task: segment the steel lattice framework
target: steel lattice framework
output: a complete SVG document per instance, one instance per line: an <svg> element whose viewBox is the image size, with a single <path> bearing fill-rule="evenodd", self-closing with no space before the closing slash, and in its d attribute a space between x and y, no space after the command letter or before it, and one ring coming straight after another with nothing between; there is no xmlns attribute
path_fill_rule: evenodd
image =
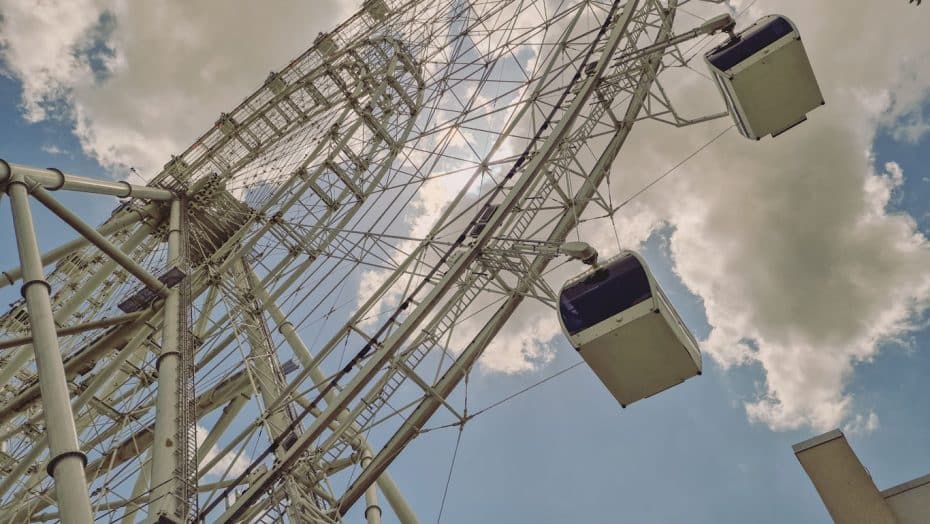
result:
<svg viewBox="0 0 930 524"><path fill-rule="evenodd" d="M677 116L656 77L665 69L686 63L676 44L711 31L708 27L675 36L671 28L680 2L651 0L367 0L361 10L284 68L171 161L145 186L93 181L55 171L1 163L0 180L13 202L22 266L4 272L3 285L23 284L24 297L0 319L3 334L0 373L0 521L130 522L160 518L164 521L336 522L364 496L368 521L380 520L379 492L403 523L418 521L388 473L389 465L441 409L444 419L464 423L470 415L450 398L480 355L524 300L555 302L545 272L587 206L610 206L598 189L636 121L651 118L679 125L694 123ZM80 231L78 239L30 261L27 193ZM102 226L90 229L49 195L59 188L127 197Z"/></svg>

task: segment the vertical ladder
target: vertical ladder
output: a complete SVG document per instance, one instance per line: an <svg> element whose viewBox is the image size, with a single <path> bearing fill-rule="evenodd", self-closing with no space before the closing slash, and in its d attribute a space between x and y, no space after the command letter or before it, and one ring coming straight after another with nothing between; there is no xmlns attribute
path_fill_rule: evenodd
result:
<svg viewBox="0 0 930 524"><path fill-rule="evenodd" d="M182 197L181 204L180 239L180 253L179 268L186 276L178 285L180 289L179 346L181 366L178 374L179 392L177 449L178 457L176 475L179 481L177 497L180 503L176 506L183 523L197 515L197 456L196 423L197 419L195 410L196 400L194 375L195 369L194 353L196 346L192 332L192 313L190 252L189 203L186 197Z"/></svg>

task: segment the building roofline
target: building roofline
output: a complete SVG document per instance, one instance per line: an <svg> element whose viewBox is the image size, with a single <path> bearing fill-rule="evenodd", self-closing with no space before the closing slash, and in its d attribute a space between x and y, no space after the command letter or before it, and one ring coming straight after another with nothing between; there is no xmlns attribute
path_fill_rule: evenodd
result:
<svg viewBox="0 0 930 524"><path fill-rule="evenodd" d="M836 429L793 445L792 448L795 454L802 452L817 446L839 438L844 438L844 434L839 429Z"/></svg>

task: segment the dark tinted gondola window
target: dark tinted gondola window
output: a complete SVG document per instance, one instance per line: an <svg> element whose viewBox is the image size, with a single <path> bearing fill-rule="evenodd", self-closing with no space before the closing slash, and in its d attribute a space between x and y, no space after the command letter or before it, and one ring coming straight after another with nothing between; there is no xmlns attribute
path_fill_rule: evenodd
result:
<svg viewBox="0 0 930 524"><path fill-rule="evenodd" d="M647 276L644 269L635 257L629 256L606 265L588 277L564 289L560 297L560 313L564 324L569 333L573 335L598 323L651 297L651 292Z"/></svg>
<svg viewBox="0 0 930 524"><path fill-rule="evenodd" d="M792 32L793 28L787 20L781 17L777 17L757 29L743 34L740 39L720 49L716 49L707 55L708 61L716 67L723 71L727 71L744 60L765 48L782 37Z"/></svg>

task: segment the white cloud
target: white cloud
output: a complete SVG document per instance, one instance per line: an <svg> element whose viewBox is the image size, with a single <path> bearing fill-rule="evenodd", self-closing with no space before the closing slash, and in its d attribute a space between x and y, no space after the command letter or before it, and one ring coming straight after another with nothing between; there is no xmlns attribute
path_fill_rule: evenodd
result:
<svg viewBox="0 0 930 524"><path fill-rule="evenodd" d="M875 174L869 152L879 126L887 126L902 140L917 140L927 129L921 112L930 84L930 47L923 21L906 2L871 2L849 9L845 3L759 0L748 11L753 18L772 11L784 12L799 25L828 104L812 113L809 121L779 138L752 143L731 132L626 208L617 219L622 244L633 247L661 224L671 225L670 249L677 274L703 302L712 331L703 348L723 367L757 362L766 375L760 396L745 406L750 417L778 430L808 426L821 429L846 423L869 429L874 414L860 414L847 390L856 364L876 357L880 342L905 334L930 298L930 248L908 215L888 213L886 207L905 175L894 163ZM259 3L240 3L232 10L227 2L165 3L89 0L33 3L22 0L0 0L0 47L7 72L23 82L23 114L32 121L58 116L75 119L75 132L86 152L114 170L131 165L150 175L265 78L267 72L303 50L316 32L329 27L357 2L286 2L272 10ZM639 124L614 167L614 201L622 201L720 131L720 123L682 130ZM486 368L510 372L532 369L549 359L552 311L524 308L482 360ZM684 113L720 110L718 94L705 79L693 74L665 85ZM427 186L408 224L420 235L451 193L443 186ZM589 223L582 235L607 250L616 243L603 223ZM689 3L689 7L707 15L722 8ZM112 28L101 27L104 13L116 20ZM97 52L97 71L86 59L88 52ZM369 288L380 277L373 272L365 277ZM737 10L751 4L742 0L728 3Z"/></svg>
<svg viewBox="0 0 930 524"><path fill-rule="evenodd" d="M913 112L906 116L898 124L892 124L892 136L897 140L911 143L913 144L919 142L923 136L930 132L930 124L922 113L917 112Z"/></svg>
<svg viewBox="0 0 930 524"><path fill-rule="evenodd" d="M64 155L68 153L66 151L54 145L50 145L46 144L41 147L42 151L51 155Z"/></svg>
<svg viewBox="0 0 930 524"><path fill-rule="evenodd" d="M780 137L751 143L732 131L637 200L639 205L626 208L618 220L634 224L623 229L645 238L649 230L635 225L665 223L673 227L670 248L676 271L686 285L702 300L712 331L702 346L706 354L725 367L757 362L766 376L758 397L745 405L749 417L778 430L804 427L827 429L849 423L867 430L875 425L857 409L847 389L857 363L875 358L882 341L893 340L915 328L915 317L930 304L930 246L909 215L888 212L887 207L905 175L897 164L888 163L881 174L874 172L869 151L878 128L921 106L929 82L911 71L930 56L930 48L905 5L865 5L839 10L833 3L785 2L777 5L760 1L751 8L752 16L778 10L798 23L828 104L809 115L809 121ZM615 200L633 192L714 137L724 124L719 123L681 131L644 126L637 130L615 166ZM685 81L668 86L683 110L708 99L716 100L706 82Z"/></svg>
<svg viewBox="0 0 930 524"><path fill-rule="evenodd" d="M561 329L551 310L539 310L539 308L521 307L508 322L507 326L493 340L483 354L480 362L483 369L510 374L522 373L536 370L550 362L555 356L552 341L561 334Z"/></svg>
<svg viewBox="0 0 930 524"><path fill-rule="evenodd" d="M273 7L257 2L238 2L234 8L224 0L197 2L133 2L122 0L55 0L38 3L26 0L0 0L0 53L7 72L23 83L22 104L26 120L35 121L55 117L71 120L84 152L123 176L130 165L149 178L173 155L181 152L225 111L229 110L260 85L269 71L279 69L308 46L316 34L344 18L359 2L328 0L279 2Z"/></svg>
<svg viewBox="0 0 930 524"><path fill-rule="evenodd" d="M0 47L6 67L23 85L22 105L26 120L33 122L47 118L49 111L60 105L74 87L92 80L92 71L89 64L76 55L75 50L84 46L91 37L91 29L97 21L102 10L102 4L91 0L78 0L66 2L42 2L6 1L0 2L0 11L3 15L2 31L0 31Z"/></svg>
<svg viewBox="0 0 930 524"><path fill-rule="evenodd" d="M869 412L868 415L857 414L852 420L843 427L844 432L849 435L857 435L870 433L879 428L879 420L877 415L873 412Z"/></svg>

